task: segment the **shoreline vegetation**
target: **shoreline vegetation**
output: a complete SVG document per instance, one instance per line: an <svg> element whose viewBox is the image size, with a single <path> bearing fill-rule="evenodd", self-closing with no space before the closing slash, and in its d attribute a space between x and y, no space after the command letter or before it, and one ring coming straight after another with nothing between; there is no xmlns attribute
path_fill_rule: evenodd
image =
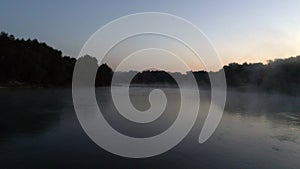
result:
<svg viewBox="0 0 300 169"><path fill-rule="evenodd" d="M69 56L63 56L62 52L36 40L26 39L18 39L11 35L1 32L0 37L0 88L10 88L14 87L29 88L58 87L70 87L72 82L72 76L74 67L77 60ZM266 92L277 92L292 95L300 95L300 56L283 59L278 59L270 61L266 64L258 63L245 63L241 64L235 63L231 63L223 67L226 77L227 85L229 89L247 90L256 90ZM141 72L115 72L106 64L98 65L97 59L90 56L85 56L81 58L93 62L98 68L95 83L96 87L110 86L113 74L116 73L124 77L131 73L138 73L131 82L131 86L177 86L175 81L171 76L176 76L181 78L185 78L190 75L194 75L199 87L204 88L209 88L210 84L209 79L208 72L204 71L199 71L187 72L187 74L175 73L171 73L163 71L151 71L149 70ZM217 72L209 72L212 73L219 73Z"/></svg>

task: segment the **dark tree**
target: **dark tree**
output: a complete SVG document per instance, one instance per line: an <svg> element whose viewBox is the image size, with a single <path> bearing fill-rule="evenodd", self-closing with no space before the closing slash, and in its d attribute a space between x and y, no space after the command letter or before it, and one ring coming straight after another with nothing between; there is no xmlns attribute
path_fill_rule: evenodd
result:
<svg viewBox="0 0 300 169"><path fill-rule="evenodd" d="M62 52L37 41L36 39L32 40L17 39L12 35L2 32L0 35L0 85L11 86L69 86L72 81L73 72L76 61L76 59L66 56L62 57ZM300 56L283 59L279 59L272 61L265 65L261 63L250 64L246 63L242 64L232 63L223 67L226 77L228 87L233 88L250 88L257 89L269 92L282 92L294 95L300 95ZM205 71L187 72L187 74L175 73L168 73L164 71L144 71L137 74L132 81L133 84L156 85L176 85L176 81L172 76L178 77L188 82L191 75L195 76L198 86L210 87L209 73ZM95 82L96 86L110 86L114 71L106 64L98 65L97 59L90 56L83 56L79 60L90 64L92 68L97 69L97 73ZM132 72L116 72L125 76ZM89 70L88 65L85 69Z"/></svg>

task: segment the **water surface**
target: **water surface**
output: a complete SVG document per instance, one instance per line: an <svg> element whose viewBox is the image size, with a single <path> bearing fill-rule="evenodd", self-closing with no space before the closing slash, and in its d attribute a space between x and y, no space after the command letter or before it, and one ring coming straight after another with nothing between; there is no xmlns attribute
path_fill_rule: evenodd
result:
<svg viewBox="0 0 300 169"><path fill-rule="evenodd" d="M197 142L209 105L209 91L201 91L201 107L196 124L188 135L181 143L171 150L161 155L144 159L132 159L120 157L107 152L99 147L85 134L78 121L73 106L70 89L0 89L0 108L1 112L0 125L0 168L8 169L13 168L241 168L245 169L264 168L280 169L285 168L295 169L300 168L300 98L276 94L268 94L253 92L243 92L229 91L224 116L216 131L208 141L201 145ZM178 89L164 88L168 98L168 104L163 116L151 123L144 125L132 123L118 114L111 100L108 88L96 88L96 94L100 107L105 117L115 129L124 134L137 137L148 137L161 133L171 125L177 115L179 106ZM131 99L137 109L146 110L150 105L147 101L150 88L132 88L131 93ZM191 104L195 104L192 99L190 99Z"/></svg>

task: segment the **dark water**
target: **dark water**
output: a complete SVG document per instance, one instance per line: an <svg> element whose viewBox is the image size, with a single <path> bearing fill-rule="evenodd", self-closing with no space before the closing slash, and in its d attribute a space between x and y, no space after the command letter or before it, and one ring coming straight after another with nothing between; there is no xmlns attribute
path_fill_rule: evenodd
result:
<svg viewBox="0 0 300 169"><path fill-rule="evenodd" d="M252 92L239 92L229 91L226 108L222 121L214 134L205 144L199 144L197 140L209 105L208 91L201 91L201 110L195 126L190 133L181 143L171 150L161 155L144 159L132 159L120 157L109 153L99 147L85 134L78 121L73 107L70 89L0 89L0 169L23 168L231 168L249 168L296 169L300 168L300 98L274 94L263 94ZM158 134L170 126L175 118L178 107L178 101L175 96L179 93L176 89L165 89L168 97L168 105L166 111L170 115L165 115L149 125L138 126L121 118L116 111L110 98L108 88L98 88L96 92L99 103L104 115L116 130L129 135L139 137L146 137ZM140 111L150 106L147 100L150 89L136 88L131 91L131 100Z"/></svg>

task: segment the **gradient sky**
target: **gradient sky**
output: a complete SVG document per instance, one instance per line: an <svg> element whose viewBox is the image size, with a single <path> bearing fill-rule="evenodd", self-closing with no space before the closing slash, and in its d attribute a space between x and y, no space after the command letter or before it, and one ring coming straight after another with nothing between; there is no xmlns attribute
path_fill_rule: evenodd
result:
<svg viewBox="0 0 300 169"><path fill-rule="evenodd" d="M265 62L268 60L276 58L283 58L300 54L300 0L227 0L206 1L196 0L192 1L158 0L133 0L85 1L74 0L70 1L56 0L47 1L29 0L24 1L8 0L2 0L0 7L0 30L13 34L17 37L26 38L36 38L55 48L62 50L65 55L77 56L82 46L91 35L102 26L116 18L129 14L140 12L163 12L170 13L185 18L200 28L209 38L215 46L221 58L222 63L225 64L232 62Z"/></svg>

